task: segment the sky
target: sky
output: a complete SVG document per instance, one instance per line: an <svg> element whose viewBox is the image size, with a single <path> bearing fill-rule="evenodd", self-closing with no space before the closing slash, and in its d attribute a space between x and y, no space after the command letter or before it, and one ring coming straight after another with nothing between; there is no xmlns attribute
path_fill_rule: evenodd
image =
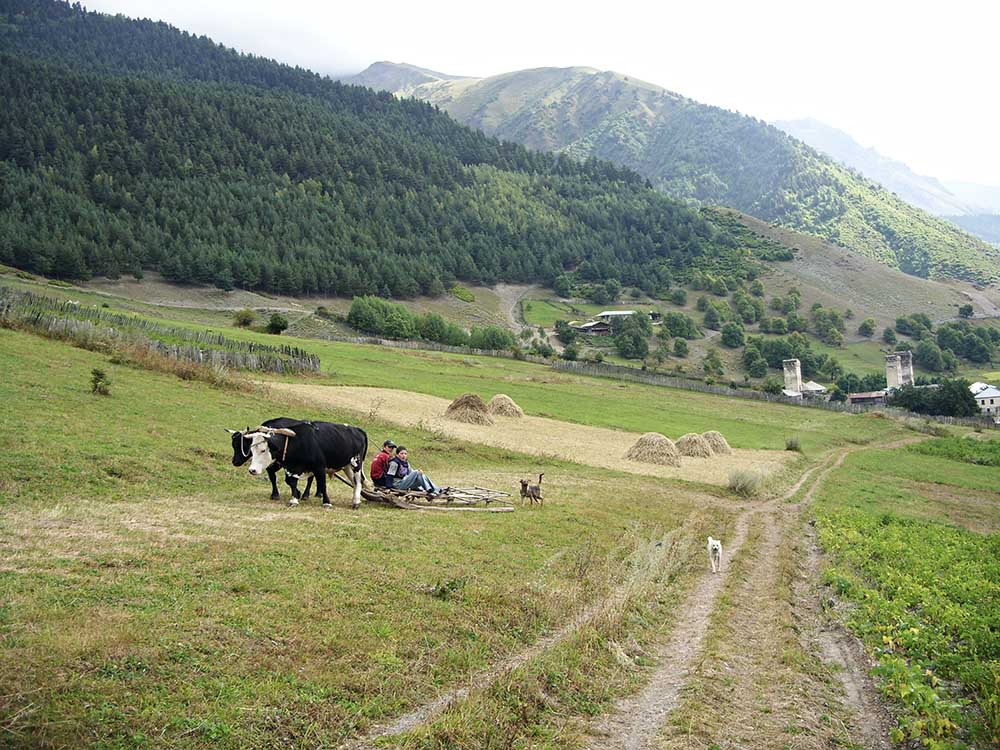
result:
<svg viewBox="0 0 1000 750"><path fill-rule="evenodd" d="M599 3L508 0L504 3L383 1L345 2L232 0L82 0L87 9L164 21L236 48L332 75L355 74L374 61L406 62L452 74L487 76L531 67L583 65L613 70L659 85L699 101L731 109L769 121L812 117L848 132L862 144L904 162L919 173L942 178L1000 185L1000 150L996 142L1000 110L996 33L1000 25L1000 3L990 0L919 1L875 0L769 0Z"/></svg>

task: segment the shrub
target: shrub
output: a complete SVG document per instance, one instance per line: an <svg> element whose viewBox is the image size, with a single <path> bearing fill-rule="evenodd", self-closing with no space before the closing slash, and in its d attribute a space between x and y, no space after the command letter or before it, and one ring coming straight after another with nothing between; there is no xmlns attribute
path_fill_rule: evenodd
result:
<svg viewBox="0 0 1000 750"><path fill-rule="evenodd" d="M475 296L471 291L457 284L450 289L451 294L458 299L465 302L470 303L475 302Z"/></svg>
<svg viewBox="0 0 1000 750"><path fill-rule="evenodd" d="M90 381L92 394L106 396L110 396L110 389L111 381L103 370L94 367L91 372L91 379Z"/></svg>
<svg viewBox="0 0 1000 750"><path fill-rule="evenodd" d="M875 320L871 318L867 318L858 326L858 334L869 338L872 337L875 331Z"/></svg>
<svg viewBox="0 0 1000 750"><path fill-rule="evenodd" d="M802 450L799 438L797 437L790 437L785 439L785 450L795 452L802 453Z"/></svg>
<svg viewBox="0 0 1000 750"><path fill-rule="evenodd" d="M674 304L680 306L684 306L688 303L688 298L686 290L682 288L677 288L672 291L670 295L670 301Z"/></svg>
<svg viewBox="0 0 1000 750"><path fill-rule="evenodd" d="M689 352L689 347L686 341L682 338L677 338L674 342L673 350L674 356L681 358L687 357Z"/></svg>
<svg viewBox="0 0 1000 750"><path fill-rule="evenodd" d="M279 335L290 326L287 318L276 312L271 315L267 325L267 332L272 334Z"/></svg>
<svg viewBox="0 0 1000 750"><path fill-rule="evenodd" d="M237 327L241 327L245 328L252 325L256 317L254 311L248 308L245 308L234 313L234 325Z"/></svg>
<svg viewBox="0 0 1000 750"><path fill-rule="evenodd" d="M763 481L760 474L752 470L738 469L730 472L728 485L730 490L740 496L748 498L757 496L760 492Z"/></svg>
<svg viewBox="0 0 1000 750"><path fill-rule="evenodd" d="M745 342L744 330L741 324L734 322L729 322L722 326L721 339L723 345L730 348L737 348L743 346Z"/></svg>

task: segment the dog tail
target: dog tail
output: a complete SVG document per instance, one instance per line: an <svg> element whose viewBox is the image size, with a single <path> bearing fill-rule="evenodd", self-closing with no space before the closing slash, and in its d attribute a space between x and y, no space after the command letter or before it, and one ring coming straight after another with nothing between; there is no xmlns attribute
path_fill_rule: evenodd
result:
<svg viewBox="0 0 1000 750"><path fill-rule="evenodd" d="M542 478L544 475L544 473L540 473L539 476L538 484L539 486L540 487L542 483Z"/></svg>

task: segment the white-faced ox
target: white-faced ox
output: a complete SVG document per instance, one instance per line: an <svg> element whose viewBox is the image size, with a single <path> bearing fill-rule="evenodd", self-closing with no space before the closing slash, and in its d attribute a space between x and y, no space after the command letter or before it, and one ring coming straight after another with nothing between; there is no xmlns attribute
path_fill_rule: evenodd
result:
<svg viewBox="0 0 1000 750"><path fill-rule="evenodd" d="M362 488L364 483L364 465L368 444L366 433L359 428L345 424L299 422L279 428L260 427L252 437L249 473L259 476L276 461L290 474L312 474L315 479L317 495L321 496L324 508L332 505L327 492L326 477L342 471L353 488L352 508L360 505Z"/></svg>
<svg viewBox="0 0 1000 750"><path fill-rule="evenodd" d="M225 430L232 435L232 446L233 450L232 465L236 467L244 465L251 457L251 444L254 433L249 427L245 431ZM271 500L278 500L280 496L276 481L277 472L282 466L276 461L266 468L272 487ZM280 428L299 423L303 420L283 417L266 420L261 426L271 428ZM297 485L297 477L286 472L285 482L290 488L293 500L297 502L300 497ZM301 495L302 499L308 499L313 479L311 475L307 482L305 491Z"/></svg>

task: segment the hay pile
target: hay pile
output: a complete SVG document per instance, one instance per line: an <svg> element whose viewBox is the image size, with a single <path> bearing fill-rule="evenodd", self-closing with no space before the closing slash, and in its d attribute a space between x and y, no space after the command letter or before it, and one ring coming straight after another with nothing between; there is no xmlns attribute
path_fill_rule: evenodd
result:
<svg viewBox="0 0 1000 750"><path fill-rule="evenodd" d="M712 445L701 435L697 433L688 433L679 438L675 444L681 456L704 458L711 457L713 454Z"/></svg>
<svg viewBox="0 0 1000 750"><path fill-rule="evenodd" d="M712 430L702 433L702 437L708 442L713 452L720 455L731 455L733 451L726 439L720 432Z"/></svg>
<svg viewBox="0 0 1000 750"><path fill-rule="evenodd" d="M453 420L472 424L485 425L492 425L496 423L489 413L486 403L475 393L466 393L453 401L446 410L444 416Z"/></svg>
<svg viewBox="0 0 1000 750"><path fill-rule="evenodd" d="M680 466L680 455L673 441L659 433L650 432L642 435L637 442L630 447L626 454L626 458L641 462L669 466Z"/></svg>
<svg viewBox="0 0 1000 750"><path fill-rule="evenodd" d="M496 416L516 418L524 418L524 411L517 405L515 401L505 394L496 394L490 400L487 407L489 414Z"/></svg>

